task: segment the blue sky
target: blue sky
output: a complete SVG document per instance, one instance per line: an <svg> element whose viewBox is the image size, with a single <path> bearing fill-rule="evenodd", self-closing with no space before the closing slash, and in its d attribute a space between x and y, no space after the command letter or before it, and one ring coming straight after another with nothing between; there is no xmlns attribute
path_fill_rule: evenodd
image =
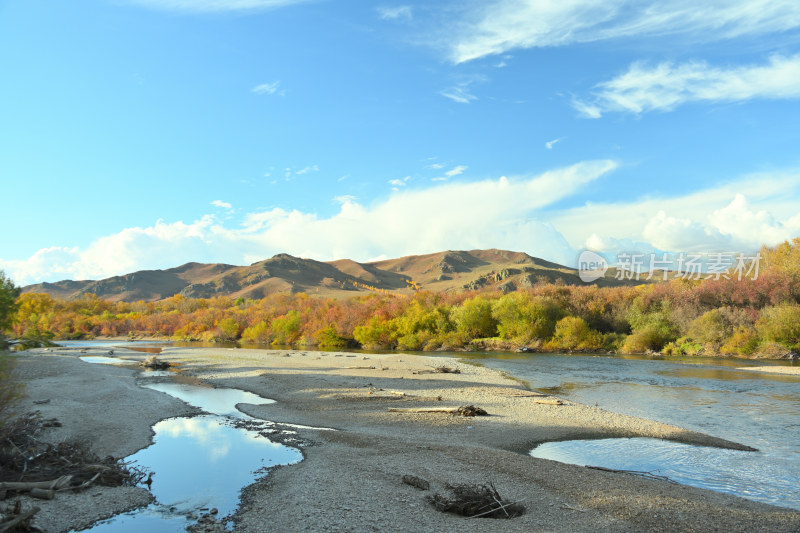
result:
<svg viewBox="0 0 800 533"><path fill-rule="evenodd" d="M98 278L149 268L168 268L190 261L246 264L283 252L323 260L347 257L362 261L449 249L506 248L573 265L580 250L748 251L800 235L800 3L790 0L628 1L624 0L379 2L320 0L0 0L0 180L7 229L0 234L0 266L19 283Z"/></svg>

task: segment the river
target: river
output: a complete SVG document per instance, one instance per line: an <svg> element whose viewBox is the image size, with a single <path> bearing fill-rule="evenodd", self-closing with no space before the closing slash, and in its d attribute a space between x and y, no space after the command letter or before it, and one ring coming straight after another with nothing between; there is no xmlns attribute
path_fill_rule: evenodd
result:
<svg viewBox="0 0 800 533"><path fill-rule="evenodd" d="M651 439L609 439L545 444L532 451L532 455L577 464L589 464L611 468L650 471L688 484L735 494L760 501L800 510L800 377L736 369L740 367L777 363L726 359L694 358L657 359L637 357L548 354L461 354L462 360L505 371L529 383L532 389L608 410L655 420L720 437L757 448L759 452L737 452L670 443Z"/></svg>
<svg viewBox="0 0 800 533"><path fill-rule="evenodd" d="M546 443L531 451L532 456L572 463L651 472L684 483L800 510L800 389L800 376L762 373L738 369L748 366L792 363L706 358L678 358L660 359L632 356L605 356L550 354L481 353L475 354L449 353L441 354L504 371L528 383L532 389L608 410L663 422L723 438L757 448L758 452L742 452L686 445L650 439L610 439ZM200 397L183 397L189 403L202 406Z"/></svg>

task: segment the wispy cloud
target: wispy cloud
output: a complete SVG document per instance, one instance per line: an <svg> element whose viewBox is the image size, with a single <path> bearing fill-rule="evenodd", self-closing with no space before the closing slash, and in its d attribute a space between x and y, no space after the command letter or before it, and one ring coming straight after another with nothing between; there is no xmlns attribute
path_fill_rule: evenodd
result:
<svg viewBox="0 0 800 533"><path fill-rule="evenodd" d="M785 31L800 26L800 3L790 0L708 0L701 2L681 0L574 0L559 2L535 0L496 0L491 2L476 2L463 19L458 21L448 30L444 38L452 60L459 63L520 48L549 47L627 37L683 35L697 41L710 41L746 35Z"/></svg>
<svg viewBox="0 0 800 533"><path fill-rule="evenodd" d="M251 89L252 92L259 95L283 95L285 91L279 91L280 81L276 81L274 82L261 84L256 86Z"/></svg>
<svg viewBox="0 0 800 533"><path fill-rule="evenodd" d="M262 10L271 9L309 2L310 0L129 0L127 2L158 10L186 12L193 13L208 13L217 12Z"/></svg>
<svg viewBox="0 0 800 533"><path fill-rule="evenodd" d="M407 184L411 176L407 176L402 179L393 179L388 181L389 184L393 186L392 189L394 192L398 191L400 187L405 187Z"/></svg>
<svg viewBox="0 0 800 533"><path fill-rule="evenodd" d="M552 150L555 144L556 144L560 142L565 139L563 137L561 138L557 138L552 140L545 143L545 146L547 150Z"/></svg>
<svg viewBox="0 0 800 533"><path fill-rule="evenodd" d="M457 176L461 174L468 169L468 167L464 165L459 165L450 170L445 172L445 174L448 178Z"/></svg>
<svg viewBox="0 0 800 533"><path fill-rule="evenodd" d="M211 202L211 205L217 207L225 209L232 209L232 204L219 200L215 200Z"/></svg>
<svg viewBox="0 0 800 533"><path fill-rule="evenodd" d="M469 83L463 83L439 92L441 95L458 103L466 104L479 99L470 92Z"/></svg>
<svg viewBox="0 0 800 533"><path fill-rule="evenodd" d="M405 5L400 6L388 7L378 7L377 10L379 17L384 20L411 20L413 17L413 11L411 6Z"/></svg>
<svg viewBox="0 0 800 533"><path fill-rule="evenodd" d="M307 175L306 174L319 171L319 166L315 164L304 167L296 170L291 167L286 167L283 171L283 175L284 181L291 181L295 179L299 176ZM270 183L277 184L279 180L274 180Z"/></svg>
<svg viewBox="0 0 800 533"><path fill-rule="evenodd" d="M588 183L612 171L617 165L612 160L588 161L535 176L500 178L468 183L453 183L412 190L402 189L380 202L363 205L351 197L339 198L339 212L327 218L295 210L276 209L248 214L242 227L232 228L216 217L208 216L190 223L159 221L151 227L125 229L97 240L84 249L60 247L44 249L26 259L0 261L0 266L20 284L45 280L98 278L146 269L171 267L190 261L224 262L244 264L263 259L279 252L320 259L350 258L364 260L384 255L390 257L452 249L496 247L521 250L556 261L571 262L576 253L553 226L536 218L537 211L578 192ZM471 216L480 211L481 217Z"/></svg>
<svg viewBox="0 0 800 533"><path fill-rule="evenodd" d="M315 172L319 171L319 168L317 164L313 165L307 166L295 172L296 175L302 175L306 174L310 172Z"/></svg>
<svg viewBox="0 0 800 533"><path fill-rule="evenodd" d="M704 62L694 62L682 64L662 63L655 66L649 66L643 63L634 63L627 72L611 80L598 84L593 97L585 101L576 99L573 104L582 116L589 118L598 118L611 111L638 113L653 111L668 111L688 102L739 102L754 99L779 99L800 98L800 55L785 57L775 55L764 65L748 65L726 68L713 67Z"/></svg>

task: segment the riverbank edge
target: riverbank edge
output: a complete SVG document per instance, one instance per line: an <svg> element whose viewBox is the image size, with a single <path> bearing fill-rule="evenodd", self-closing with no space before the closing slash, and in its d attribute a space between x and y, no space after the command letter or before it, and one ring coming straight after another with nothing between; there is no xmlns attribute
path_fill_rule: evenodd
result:
<svg viewBox="0 0 800 533"><path fill-rule="evenodd" d="M476 344L426 351L402 351L394 349L378 350L378 353L405 354L429 354L433 356L441 352L488 354L502 353L535 354L547 355L551 354L590 355L614 357L635 356L661 360L699 359L758 361L781 363L800 361L800 354L787 351L786 357L770 358L760 354L745 355L737 354L707 353L692 355L670 355L655 351L631 353L594 349L565 349L559 352L505 341L498 343L486 343L479 340ZM121 336L99 336L89 339L74 339L78 341L121 342L161 343L202 342L194 340L178 339L172 337L144 336L127 337ZM335 352L340 350L333 348L328 349L313 345L284 346L280 345L242 345L238 342L230 343L225 342L215 346L205 346L201 348L220 349L227 349L229 344L233 344L242 349L275 350L303 350ZM370 353L370 349L360 348L352 348L360 353ZM58 344L59 340L47 341Z"/></svg>

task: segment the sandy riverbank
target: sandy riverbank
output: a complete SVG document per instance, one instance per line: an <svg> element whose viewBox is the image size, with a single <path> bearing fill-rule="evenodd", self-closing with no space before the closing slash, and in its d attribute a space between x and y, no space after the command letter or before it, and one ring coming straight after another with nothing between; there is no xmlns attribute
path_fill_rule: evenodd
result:
<svg viewBox="0 0 800 533"><path fill-rule="evenodd" d="M245 489L235 531L424 531L494 531L501 527L504 531L763 530L800 530L800 513L694 488L530 458L526 452L539 442L577 438L646 436L741 449L747 446L671 426L568 402L563 405L543 404L520 384L492 370L447 359L398 354L372 355L291 351L167 348L160 358L180 364L183 372L218 386L239 388L277 400L277 404L239 406L246 413L273 421L334 428L338 431L298 430L309 444L303 463L273 470L261 481ZM150 426L159 419L191 412L184 404L165 395L135 386L135 370L104 365L91 365L75 360L76 351L56 350L21 356L19 372L28 382L27 406L59 418L65 426L51 431L53 440L73 435L90 440L98 453L127 454L150 443ZM438 512L425 502L426 494L443 490L447 483L483 483L491 481L506 499L522 501L529 511L522 517L506 521L466 519ZM475 418L389 412L387 408L454 407L471 403L487 410L492 416ZM62 531L84 524L88 518L82 508L80 513L67 510L47 530ZM432 490L425 493L400 482L405 473L428 479ZM145 502L147 493L121 500L119 508ZM440 364L460 369L460 374L428 373ZM136 360L145 354L119 349L115 354ZM115 501L101 489L92 501ZM34 399L51 399L50 404L33 406Z"/></svg>
<svg viewBox="0 0 800 533"><path fill-rule="evenodd" d="M800 376L800 366L751 366L747 367L738 367L737 370L768 373L781 374L787 375Z"/></svg>

